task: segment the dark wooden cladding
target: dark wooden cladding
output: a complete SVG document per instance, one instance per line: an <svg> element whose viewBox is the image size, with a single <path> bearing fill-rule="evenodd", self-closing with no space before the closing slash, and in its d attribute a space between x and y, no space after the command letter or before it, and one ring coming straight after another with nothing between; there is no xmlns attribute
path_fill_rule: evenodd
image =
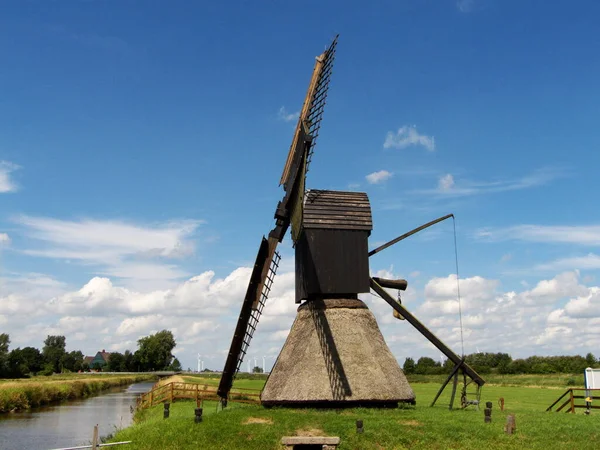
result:
<svg viewBox="0 0 600 450"><path fill-rule="evenodd" d="M336 229L371 231L373 226L370 204L366 193L322 190L311 190L306 193L304 202L303 223L303 228L327 228Z"/></svg>
<svg viewBox="0 0 600 450"><path fill-rule="evenodd" d="M296 302L306 299L310 299L345 296L351 298L359 293L369 292L368 237L372 229L372 220L370 204L367 195L363 193L322 190L311 190L306 192L303 204L302 231L296 243Z"/></svg>
<svg viewBox="0 0 600 450"><path fill-rule="evenodd" d="M368 232L359 230L343 230L338 226L334 229L305 229L297 242L295 254L296 280L296 302L313 297L339 296L343 294L352 295L369 292Z"/></svg>

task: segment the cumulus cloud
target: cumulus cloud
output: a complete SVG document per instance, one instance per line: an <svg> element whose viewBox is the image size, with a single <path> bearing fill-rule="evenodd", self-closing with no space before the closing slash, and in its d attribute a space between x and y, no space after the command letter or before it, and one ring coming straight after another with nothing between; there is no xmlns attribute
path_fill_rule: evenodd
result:
<svg viewBox="0 0 600 450"><path fill-rule="evenodd" d="M287 111L285 107L281 106L278 112L278 118L286 122L290 122L294 121L298 119L300 113L299 111L291 113Z"/></svg>
<svg viewBox="0 0 600 450"><path fill-rule="evenodd" d="M0 161L0 193L5 193L14 192L18 190L18 186L13 182L11 175L14 171L20 168L19 166L10 162L6 161Z"/></svg>
<svg viewBox="0 0 600 450"><path fill-rule="evenodd" d="M381 171L374 172L369 174L365 177L369 184L379 184L384 182L393 176L394 175L390 172L385 170L381 170Z"/></svg>
<svg viewBox="0 0 600 450"><path fill-rule="evenodd" d="M454 185L454 179L452 175L451 174L447 174L445 175L440 177L438 181L438 188L442 191L447 191L451 189Z"/></svg>
<svg viewBox="0 0 600 450"><path fill-rule="evenodd" d="M47 334L65 334L68 349L80 349L89 355L103 347L114 351L135 350L140 337L165 329L173 331L178 344L178 356L185 366L195 367L197 353L202 353L206 367L221 369L230 343L251 271L250 267L241 267L220 277L210 270L194 276L172 288L143 292L125 287L106 277L95 277L75 289L42 274L29 274L21 277L1 280L5 288L0 299L0 322L4 331L10 333L13 346L40 345ZM577 271L570 271L533 283L533 287L519 291L502 291L500 281L479 276L466 277L460 280L463 331L466 351L503 351L518 357L534 354L587 353L600 336L594 334L600 323L600 287L586 286ZM402 293L402 304L457 353L461 351L460 328L455 275L428 278L423 285L413 279L411 274L407 291ZM294 271L286 271L278 275L251 345L249 357L276 356L283 343L296 316ZM375 295L360 294L376 317L385 339L402 364L404 357L438 356L439 352L407 322L394 319L390 306ZM402 278L392 267L374 272L378 277Z"/></svg>
<svg viewBox="0 0 600 450"><path fill-rule="evenodd" d="M5 233L0 233L0 245L5 245L10 243L11 241L9 236Z"/></svg>
<svg viewBox="0 0 600 450"><path fill-rule="evenodd" d="M384 148L392 148L403 149L410 146L421 146L430 151L435 151L435 140L433 136L430 136L419 134L415 126L408 126L406 125L401 127L395 132L389 131L384 142Z"/></svg>

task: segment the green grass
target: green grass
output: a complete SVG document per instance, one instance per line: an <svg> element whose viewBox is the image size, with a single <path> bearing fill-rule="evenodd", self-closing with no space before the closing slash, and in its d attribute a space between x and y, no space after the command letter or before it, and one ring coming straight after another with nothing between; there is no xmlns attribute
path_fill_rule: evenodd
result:
<svg viewBox="0 0 600 450"><path fill-rule="evenodd" d="M234 381L233 388L261 390L265 383L265 379L239 379L239 378ZM210 377L204 377L192 375L183 375L182 377L186 383L195 383L203 385L212 386L219 386L220 378L214 376Z"/></svg>
<svg viewBox="0 0 600 450"><path fill-rule="evenodd" d="M584 387L584 376L582 372L581 374L551 374L543 375L535 374L513 375L490 374L482 375L486 382L485 386L515 386L540 387L554 389L561 389L569 387ZM413 374L407 376L410 383L437 383L441 384L447 377L447 375L421 375Z"/></svg>
<svg viewBox="0 0 600 450"><path fill-rule="evenodd" d="M118 433L112 441L131 440L130 449L186 449L199 448L222 449L277 449L282 436L310 433L338 436L342 439L340 449L480 449L484 448L513 449L600 449L600 413L595 411L588 417L579 410L577 414L549 413L544 411L562 392L557 389L506 386L484 386L481 402L493 401L492 424L484 424L483 410L462 410L448 411L449 388L433 408L428 407L440 385L436 383L412 383L413 388L417 396L417 406L387 410L373 409L328 410L263 408L259 406L230 404L224 411L216 412L216 402L204 402L204 421L198 425L194 423L195 402L183 401L171 404L171 418L163 420L163 407L159 405L138 413L135 425ZM517 434L510 436L504 434L503 429L508 413L516 414ZM357 419L364 420L365 433L356 434L355 423ZM505 398L505 412L500 412L497 402L500 397Z"/></svg>
<svg viewBox="0 0 600 450"><path fill-rule="evenodd" d="M145 374L124 376L116 375L100 375L71 374L47 377L36 377L28 379L4 380L0 383L0 413L26 409L55 402L91 396L109 388L153 379L153 377Z"/></svg>

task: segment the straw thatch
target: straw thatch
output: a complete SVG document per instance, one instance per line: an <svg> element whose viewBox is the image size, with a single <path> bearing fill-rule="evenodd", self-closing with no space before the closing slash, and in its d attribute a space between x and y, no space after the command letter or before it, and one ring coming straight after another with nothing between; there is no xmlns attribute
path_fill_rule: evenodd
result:
<svg viewBox="0 0 600 450"><path fill-rule="evenodd" d="M401 402L414 402L415 396L403 372L385 342L373 315L362 301L355 299L326 299L307 302L299 307L297 316L289 335L260 396L264 406L328 406L332 407L361 405L366 406L394 406Z"/></svg>

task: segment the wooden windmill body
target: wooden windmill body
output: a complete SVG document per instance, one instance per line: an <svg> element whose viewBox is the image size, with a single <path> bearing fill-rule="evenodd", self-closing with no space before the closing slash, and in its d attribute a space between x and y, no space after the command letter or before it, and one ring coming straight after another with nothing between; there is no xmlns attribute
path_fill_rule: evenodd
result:
<svg viewBox="0 0 600 450"><path fill-rule="evenodd" d="M280 354L276 361L261 395L262 403L266 406L395 406L400 402L414 402L415 396L396 360L386 344L373 315L364 302L358 299L358 294L370 292L370 278L368 260L368 240L372 227L371 209L366 193L312 190L306 193L303 204L303 218L295 249L296 281L296 303L303 302Z"/></svg>
<svg viewBox="0 0 600 450"><path fill-rule="evenodd" d="M456 365L452 373L456 380L460 369L480 386L485 383L470 367L382 288L405 290L407 285L406 280L386 280L370 277L369 257L420 230L446 219L449 215L426 224L372 251L368 251L368 238L373 227L370 204L366 193L322 190L306 190L305 181L321 122L337 43L337 36L327 50L317 58L305 100L280 181L285 193L275 212L275 226L266 238L262 238L217 392L225 406L235 377L243 361L267 300L279 263L279 254L275 251L290 226L295 249L297 316L261 394L261 401L266 406L394 406L401 402L415 402L415 396L401 368L385 342L374 316L357 295L373 290L394 309L397 317L405 319L426 337Z"/></svg>

